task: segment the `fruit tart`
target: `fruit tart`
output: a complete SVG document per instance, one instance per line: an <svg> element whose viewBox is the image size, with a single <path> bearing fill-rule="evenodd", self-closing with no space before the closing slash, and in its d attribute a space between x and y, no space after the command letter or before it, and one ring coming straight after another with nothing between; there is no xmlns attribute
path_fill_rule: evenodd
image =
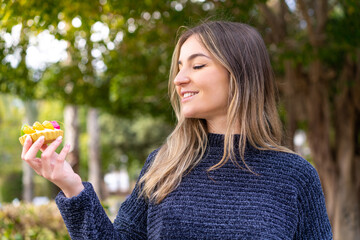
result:
<svg viewBox="0 0 360 240"><path fill-rule="evenodd" d="M55 121L45 121L41 124L40 122L36 122L31 126L24 124L21 129L21 136L19 139L20 142L23 146L28 135L32 138L32 142L34 142L43 135L45 138L44 144L47 144L52 142L58 138L59 136L63 136L63 132L60 128L59 124Z"/></svg>

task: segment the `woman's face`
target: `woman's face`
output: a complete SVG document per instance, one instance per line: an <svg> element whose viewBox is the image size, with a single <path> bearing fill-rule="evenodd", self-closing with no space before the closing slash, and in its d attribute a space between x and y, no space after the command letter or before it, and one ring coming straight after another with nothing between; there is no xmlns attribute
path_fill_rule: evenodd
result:
<svg viewBox="0 0 360 240"><path fill-rule="evenodd" d="M206 49L201 43L196 36L193 35L187 39L181 47L178 64L179 64L179 71L174 80L177 92L181 100L181 111L185 118L198 118L205 119L212 122L222 122L226 117L228 105L229 89L229 76L228 72Z"/></svg>

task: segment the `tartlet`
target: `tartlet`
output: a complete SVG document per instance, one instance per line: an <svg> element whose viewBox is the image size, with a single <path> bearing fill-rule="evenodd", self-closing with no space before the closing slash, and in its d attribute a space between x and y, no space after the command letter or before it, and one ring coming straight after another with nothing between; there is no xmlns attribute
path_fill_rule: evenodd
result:
<svg viewBox="0 0 360 240"><path fill-rule="evenodd" d="M55 121L45 121L41 124L40 122L36 122L31 126L30 126L26 124L22 126L21 131L21 137L18 139L23 146L28 135L32 138L32 142L34 142L43 135L45 138L44 144L47 144L52 142L58 138L59 136L63 136L64 132L60 128L59 124Z"/></svg>

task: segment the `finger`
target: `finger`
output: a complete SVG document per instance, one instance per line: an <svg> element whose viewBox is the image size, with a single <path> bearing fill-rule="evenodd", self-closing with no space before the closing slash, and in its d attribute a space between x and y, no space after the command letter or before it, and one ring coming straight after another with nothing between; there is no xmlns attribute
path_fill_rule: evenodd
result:
<svg viewBox="0 0 360 240"><path fill-rule="evenodd" d="M68 144L65 144L65 146L61 151L58 156L58 160L59 159L65 160L66 157L69 152L70 148L70 144L66 143Z"/></svg>
<svg viewBox="0 0 360 240"><path fill-rule="evenodd" d="M36 157L33 161L29 161L28 163L31 168L39 175L41 176L40 169L41 171L41 159L37 158ZM25 155L31 146L32 142L32 138L28 135L25 140L24 145L21 156L23 160ZM45 144L42 147L47 145Z"/></svg>
<svg viewBox="0 0 360 240"><path fill-rule="evenodd" d="M54 172L58 172L62 171L64 163L66 157L69 152L70 148L70 144L66 144L64 148L62 149L57 158L54 166Z"/></svg>
<svg viewBox="0 0 360 240"><path fill-rule="evenodd" d="M43 144L44 142L44 136L41 136L39 139L34 142L28 150L23 154L25 154L23 160L25 160L27 162L31 161L35 159L37 153Z"/></svg>
<svg viewBox="0 0 360 240"><path fill-rule="evenodd" d="M51 165L55 162L58 155L55 151L58 147L62 141L62 137L60 135L55 141L51 143L41 155L42 163L42 175L47 178L47 177L51 177L53 169Z"/></svg>
<svg viewBox="0 0 360 240"><path fill-rule="evenodd" d="M21 156L22 159L24 159L25 154L26 154L30 147L32 143L32 140L30 136L28 135L25 140L22 151Z"/></svg>
<svg viewBox="0 0 360 240"><path fill-rule="evenodd" d="M55 151L59 146L61 144L62 140L62 136L59 136L57 139L48 146L46 147L45 152L44 150L41 156L42 159L46 159L50 157Z"/></svg>

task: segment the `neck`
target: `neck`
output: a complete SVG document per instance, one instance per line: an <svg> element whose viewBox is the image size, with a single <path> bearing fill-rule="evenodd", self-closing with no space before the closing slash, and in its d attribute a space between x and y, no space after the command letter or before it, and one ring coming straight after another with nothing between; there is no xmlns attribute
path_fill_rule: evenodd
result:
<svg viewBox="0 0 360 240"><path fill-rule="evenodd" d="M227 123L227 119L225 118L221 118L223 119L211 120L206 120L208 133L220 134L224 134L226 133L228 124ZM239 134L240 132L240 128L239 124L236 124L235 128L233 128L233 130L232 134Z"/></svg>

